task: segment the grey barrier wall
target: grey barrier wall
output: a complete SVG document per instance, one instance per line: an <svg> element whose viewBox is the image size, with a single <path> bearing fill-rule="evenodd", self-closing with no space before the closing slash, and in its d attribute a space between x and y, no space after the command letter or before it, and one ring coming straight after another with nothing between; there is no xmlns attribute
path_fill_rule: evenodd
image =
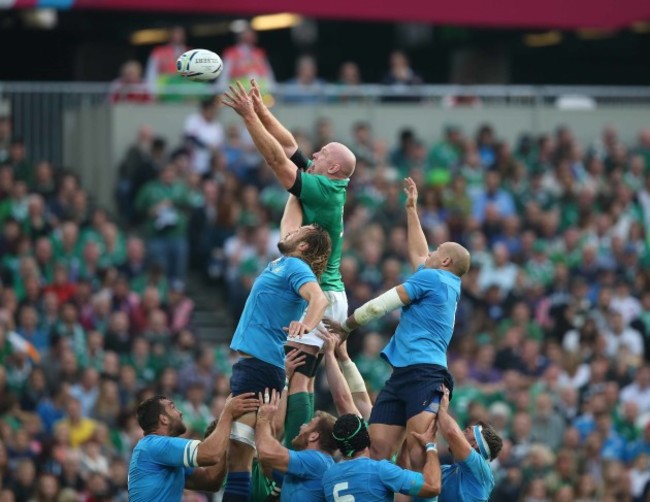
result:
<svg viewBox="0 0 650 502"><path fill-rule="evenodd" d="M488 122L493 125L501 138L514 142L524 132L538 133L552 131L559 125L563 124L572 128L578 140L587 145L600 137L603 127L612 124L618 128L622 140L630 144L634 142L641 128L650 126L650 106L633 107L612 105L594 110L569 111L546 108L534 110L528 107L497 106L479 109L443 109L425 106L388 104L371 106L330 104L326 107L278 105L273 110L277 117L290 129L313 130L314 121L321 116L331 120L338 138L344 142L350 139L351 126L357 121L364 120L371 124L376 137L384 139L394 146L399 131L405 127L412 127L427 144L438 140L445 124L452 123L460 125L466 133L474 135L478 125ZM136 108L129 106L116 106L109 110L111 126L109 131L104 131L110 139L111 163L105 167L111 171L134 139L140 125L151 125L158 134L164 137L172 144L181 140L184 119L196 110L194 106L171 105L151 105ZM219 118L225 125L240 120L231 109L222 109ZM98 136L86 144L88 148L99 148L89 146L105 140ZM102 187L113 186L102 183Z"/></svg>
<svg viewBox="0 0 650 502"><path fill-rule="evenodd" d="M399 131L405 127L412 127L421 139L428 143L438 140L445 124L452 123L461 126L466 133L473 135L480 124L487 122L495 127L500 137L514 143L523 131L535 134L552 131L561 123L570 127L584 146L599 138L604 125L616 125L624 142L633 143L640 129L650 126L650 88L589 88L488 86L465 88L446 86L426 86L412 90L413 94L425 97L421 103L383 103L380 96L392 93L378 85L354 89L356 94L363 97L362 102L342 103L337 101L341 87L325 87L324 104L300 105L279 102L272 110L289 129L300 129L311 132L316 118L325 117L332 121L337 137L344 142L350 139L351 125L360 120L370 122L376 136L394 146ZM83 183L96 194L98 204L114 208L113 191L119 162L142 124L152 126L156 134L167 139L170 145L176 145L181 139L184 120L198 109L195 103L109 104L107 84L32 84L0 82L0 111L11 111L16 134L24 137L35 160L47 159L58 165L69 167L81 175ZM480 106L457 108L446 106L446 98L451 95L476 96ZM231 109L223 108L218 119L225 125L240 120ZM570 98L563 104L559 102L565 97ZM280 89L280 97L288 89Z"/></svg>

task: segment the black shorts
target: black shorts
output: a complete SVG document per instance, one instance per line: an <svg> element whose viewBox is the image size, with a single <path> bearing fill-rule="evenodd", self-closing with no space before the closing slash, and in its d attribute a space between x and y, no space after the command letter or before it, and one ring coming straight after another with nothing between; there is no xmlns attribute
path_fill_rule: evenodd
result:
<svg viewBox="0 0 650 502"><path fill-rule="evenodd" d="M231 391L234 396L249 392L262 393L268 388L270 390L274 389L280 392L284 389L286 376L285 370L278 367L255 358L241 358L238 362L233 365L232 375L230 379L230 385Z"/></svg>
<svg viewBox="0 0 650 502"><path fill-rule="evenodd" d="M454 383L451 375L447 369L439 365L425 364L420 364L399 368L395 368L392 374L379 394L375 403L369 420L369 424L376 423L390 425L406 426L407 421L428 408L436 394L442 395L440 388L443 383L452 393Z"/></svg>

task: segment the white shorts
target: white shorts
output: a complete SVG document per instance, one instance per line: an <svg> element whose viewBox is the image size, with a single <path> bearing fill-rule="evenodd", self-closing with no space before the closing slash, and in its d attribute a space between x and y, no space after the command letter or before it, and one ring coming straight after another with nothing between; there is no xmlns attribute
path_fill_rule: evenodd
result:
<svg viewBox="0 0 650 502"><path fill-rule="evenodd" d="M348 318L348 303L345 291L338 292L332 291L325 291L324 293L330 303L325 311L324 317L329 318L337 322L341 323ZM317 329L300 337L288 337L288 341L290 341L318 347L320 349L324 345L324 341L316 334ZM302 317L306 316L306 310ZM322 322L318 325L322 328Z"/></svg>

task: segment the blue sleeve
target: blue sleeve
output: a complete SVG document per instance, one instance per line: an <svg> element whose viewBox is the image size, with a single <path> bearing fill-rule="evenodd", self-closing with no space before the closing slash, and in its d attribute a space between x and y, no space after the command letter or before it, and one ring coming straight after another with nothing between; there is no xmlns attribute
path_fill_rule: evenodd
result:
<svg viewBox="0 0 650 502"><path fill-rule="evenodd" d="M196 468L190 467L185 467L184 470L185 477L186 479L192 475L195 469Z"/></svg>
<svg viewBox="0 0 650 502"><path fill-rule="evenodd" d="M162 465L177 467L184 467L189 468L198 467L197 458L200 441L174 437L156 436L149 440L146 446L146 450L152 460Z"/></svg>
<svg viewBox="0 0 650 502"><path fill-rule="evenodd" d="M296 294L298 294L301 287L307 283L312 282L318 283L315 275L309 266L305 262L298 258L292 257L287 260L287 277L291 287Z"/></svg>
<svg viewBox="0 0 650 502"><path fill-rule="evenodd" d="M489 465L486 460L482 458L476 450L472 450L469 456L465 460L458 462L460 469L464 472L474 477L479 482L489 477L491 471Z"/></svg>
<svg viewBox="0 0 650 502"><path fill-rule="evenodd" d="M309 479L321 479L328 467L326 462L322 454L313 450L295 451L289 450L289 461L286 473L300 478Z"/></svg>
<svg viewBox="0 0 650 502"><path fill-rule="evenodd" d="M394 492L409 495L417 495L424 484L424 476L420 473L403 469L385 460L379 462L378 468L378 472L380 479L384 485Z"/></svg>
<svg viewBox="0 0 650 502"><path fill-rule="evenodd" d="M422 298L428 294L439 290L440 283L439 272L434 269L425 269L422 264L418 269L403 285L410 299L411 303Z"/></svg>

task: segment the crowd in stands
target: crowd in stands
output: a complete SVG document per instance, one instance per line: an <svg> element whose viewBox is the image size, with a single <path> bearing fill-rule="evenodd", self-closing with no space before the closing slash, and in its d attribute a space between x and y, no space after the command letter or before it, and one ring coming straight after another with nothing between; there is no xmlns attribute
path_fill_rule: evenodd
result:
<svg viewBox="0 0 650 502"><path fill-rule="evenodd" d="M148 59L145 71L138 60L125 61L120 70L120 76L112 82L110 90L110 102L115 103L146 103L158 99L162 101L175 101L195 98L192 89L201 89L204 93L224 91L229 86L241 82L247 85L251 78L255 78L266 102L271 103L276 99L289 103L322 103L329 100L340 102L368 100L368 96L364 96L359 86L364 84L359 66L355 61L342 61L337 80L331 83L340 87L340 92L328 97L324 93L324 86L328 83L319 74L317 61L310 53L297 57L294 76L281 83L286 84L282 91L278 92L275 75L265 51L257 45L257 36L254 30L247 28L237 34L235 44L225 49L221 55L224 63L223 71L217 80L210 84L192 84L186 94L178 94L178 86L188 82L177 73L176 59L190 48L186 43L186 34L184 28L178 26L171 29L168 43L155 48ZM381 100L386 101L419 101L420 97L411 95L411 88L425 83L421 76L412 68L407 54L399 49L389 53L387 71L380 81L389 91ZM447 100L443 102L447 106L478 104L474 100L455 103Z"/></svg>
<svg viewBox="0 0 650 502"><path fill-rule="evenodd" d="M435 144L425 144L414 130L404 129L397 138L375 138L370 123L356 123L350 131L335 131L325 117L310 130L294 131L303 151L309 155L331 140L342 139L357 154L357 167L348 192L342 273L351 310L409 277L402 178L412 176L419 186L421 219L430 244L458 240L472 252L472 267L464 282L448 363L456 382L451 407L461 424L485 418L505 437L504 449L493 466L497 480L493 501L646 501L650 472L650 129L641 131L637 141L625 145L611 126L590 144L580 144L566 126L536 137L524 133L515 145L502 140L489 123L472 132L449 124ZM278 225L287 196L240 127L220 124L217 101L209 99L186 121L182 142L170 145L145 126L121 163L117 215L93 204L93 197L74 174L28 154L30 147L12 133L10 117L0 117L0 501L126 500L126 470L131 450L142 434L134 418L135 403L157 392L177 401L192 436L199 437L224 405L233 357L225 346L205 346L197 337L191 322L194 305L186 293L187 269L194 266L224 291L233 320L237 320L253 281L268 261L277 257ZM373 396L380 390L391 369L378 355L396 325L398 312L350 336L349 347ZM418 78L396 56L394 78ZM318 388L319 407L330 407L327 388ZM202 494L188 495L187 500L207 500ZM354 69L347 68L345 78L355 79ZM306 58L304 73L314 72Z"/></svg>

